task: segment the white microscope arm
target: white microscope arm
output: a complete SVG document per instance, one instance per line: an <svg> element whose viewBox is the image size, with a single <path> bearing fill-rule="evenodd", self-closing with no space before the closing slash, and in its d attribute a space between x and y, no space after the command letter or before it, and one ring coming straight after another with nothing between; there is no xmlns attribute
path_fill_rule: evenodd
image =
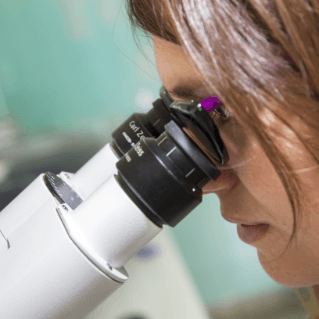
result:
<svg viewBox="0 0 319 319"><path fill-rule="evenodd" d="M35 180L14 200L0 213L0 319L78 319L86 316L124 283L129 277L123 265L138 252L162 230L146 217L125 193L116 181L114 175L116 168L115 164L118 160L109 143L75 174L62 172L57 177L53 174L42 174ZM74 208L79 200L77 193L83 200L82 204ZM64 196L65 202L60 200ZM56 192L61 192L59 197Z"/></svg>
<svg viewBox="0 0 319 319"><path fill-rule="evenodd" d="M58 175L48 172L39 176L0 213L0 319L77 319L85 317L125 282L129 278L123 266L162 230L162 225L175 226L202 202L202 187L210 180L216 180L221 174L213 162L189 137L182 128L190 125L204 140L220 162L224 162L225 148L207 112L196 102L173 102L174 118L162 102L167 98L165 90L161 89L161 98L153 103L154 108L144 116L135 114L114 132L112 146L108 144L77 172L73 174L62 172ZM207 131L211 131L211 140L205 139ZM202 123L201 130L194 125Z"/></svg>

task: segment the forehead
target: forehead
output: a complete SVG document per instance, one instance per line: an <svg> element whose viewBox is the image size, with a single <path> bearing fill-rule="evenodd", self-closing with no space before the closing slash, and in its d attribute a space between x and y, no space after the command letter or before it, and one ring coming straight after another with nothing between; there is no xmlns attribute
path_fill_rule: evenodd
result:
<svg viewBox="0 0 319 319"><path fill-rule="evenodd" d="M198 71L193 66L190 60L183 50L181 46L170 42L156 36L152 36L154 45L154 50L158 72L163 84L168 91L172 88L178 86L182 86L183 83L193 84L194 88L199 86L202 81L202 77Z"/></svg>

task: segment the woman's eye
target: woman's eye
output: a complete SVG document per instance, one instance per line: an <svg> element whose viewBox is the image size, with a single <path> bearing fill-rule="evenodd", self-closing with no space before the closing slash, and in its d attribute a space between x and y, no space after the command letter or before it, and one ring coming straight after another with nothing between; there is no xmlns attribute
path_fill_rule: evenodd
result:
<svg viewBox="0 0 319 319"><path fill-rule="evenodd" d="M225 124L229 120L230 114L222 103L217 96L209 96L209 97L205 99L200 102L203 108L208 112L209 112L210 116L215 123L221 125Z"/></svg>
<svg viewBox="0 0 319 319"><path fill-rule="evenodd" d="M209 112L211 117L214 122L220 126L222 126L229 122L231 118L231 113L222 105L214 110Z"/></svg>
<svg viewBox="0 0 319 319"><path fill-rule="evenodd" d="M217 116L228 117L227 112L226 114L225 108L226 107L223 106L219 107L212 111L212 112L216 112L215 113L219 115Z"/></svg>

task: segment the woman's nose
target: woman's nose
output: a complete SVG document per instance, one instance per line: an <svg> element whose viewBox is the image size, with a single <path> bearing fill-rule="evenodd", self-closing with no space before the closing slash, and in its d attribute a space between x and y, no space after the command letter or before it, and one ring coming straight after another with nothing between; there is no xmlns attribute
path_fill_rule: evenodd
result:
<svg viewBox="0 0 319 319"><path fill-rule="evenodd" d="M221 174L216 181L210 180L207 184L202 187L202 191L203 195L226 189L229 189L235 186L238 182L238 178L235 172L231 169L225 169L225 168L221 170Z"/></svg>

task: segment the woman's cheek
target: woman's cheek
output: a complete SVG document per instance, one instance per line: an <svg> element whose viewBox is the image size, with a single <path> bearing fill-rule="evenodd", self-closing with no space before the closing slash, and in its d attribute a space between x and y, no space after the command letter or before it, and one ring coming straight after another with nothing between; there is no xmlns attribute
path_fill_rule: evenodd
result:
<svg viewBox="0 0 319 319"><path fill-rule="evenodd" d="M240 172L240 168L243 166L245 167L256 156L255 151L257 144L253 142L253 141L243 129L239 127L238 123L229 123L226 128L219 128L220 136L228 152L229 156L229 161L226 168L232 168L236 171Z"/></svg>
<svg viewBox="0 0 319 319"><path fill-rule="evenodd" d="M288 214L292 214L290 203L288 197L281 181L273 166L265 153L261 147L254 139L238 129L233 129L228 131L224 130L220 134L229 154L229 161L225 169L232 169L237 176L240 182L243 186L242 188L244 192L249 192L251 196L259 205L261 211L266 210L270 217L269 221L278 224L278 227L283 227L288 231L285 219Z"/></svg>

